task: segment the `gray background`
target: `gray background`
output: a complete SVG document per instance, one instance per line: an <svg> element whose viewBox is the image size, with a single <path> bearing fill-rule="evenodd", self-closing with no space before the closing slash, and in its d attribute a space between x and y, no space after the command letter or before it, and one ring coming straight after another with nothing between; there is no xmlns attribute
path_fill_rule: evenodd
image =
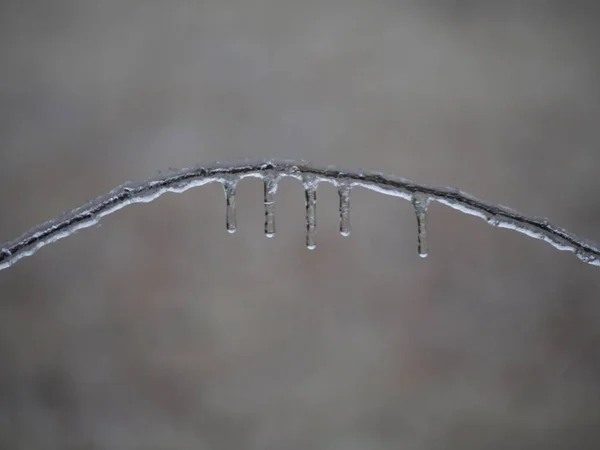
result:
<svg viewBox="0 0 600 450"><path fill-rule="evenodd" d="M317 251L304 249L304 210L301 183L288 179L277 197L278 234L273 241L262 237L262 184L248 179L239 186L239 232L231 237L224 229L224 194L215 184L124 210L0 273L0 447L8 449L547 449L591 449L600 446L600 271L546 245L435 204L430 212L431 256L423 261L416 254L416 222L409 203L363 190L355 192L350 239L337 234L337 194L330 185L319 189ZM144 179L159 170L218 160L276 157L379 170L433 184L454 186L533 215L543 215L581 235L600 241L600 65L598 13L590 1L211 0L131 1L3 0L0 11L0 241L12 239L30 227L130 179Z"/></svg>

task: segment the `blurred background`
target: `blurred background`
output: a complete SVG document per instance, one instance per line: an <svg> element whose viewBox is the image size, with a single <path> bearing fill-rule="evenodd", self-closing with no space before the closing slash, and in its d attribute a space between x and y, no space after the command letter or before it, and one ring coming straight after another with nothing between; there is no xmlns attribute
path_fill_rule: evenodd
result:
<svg viewBox="0 0 600 450"><path fill-rule="evenodd" d="M304 246L304 198L300 182L287 179L281 186L276 205L277 236L270 240L263 237L262 182L243 180L238 190L238 234L226 233L224 195L216 184L132 206L0 273L0 449L246 449L250 450L475 449L592 449L600 447L600 271L548 245L434 204L430 214L431 257L421 261L416 252L416 222L410 203L359 189L353 194L352 237L338 235L337 193L330 185L319 187L317 249L309 253ZM171 166L273 157L377 170L431 184L452 186L533 215L542 215L580 235L600 241L600 14L592 1L356 0L147 0L143 1L5 0L0 3L0 241L12 239L33 226L129 180L141 180Z"/></svg>

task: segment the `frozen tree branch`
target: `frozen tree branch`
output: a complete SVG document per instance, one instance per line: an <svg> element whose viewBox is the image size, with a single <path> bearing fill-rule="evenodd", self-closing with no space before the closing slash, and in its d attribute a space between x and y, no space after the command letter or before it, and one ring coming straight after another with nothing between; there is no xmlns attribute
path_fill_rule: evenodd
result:
<svg viewBox="0 0 600 450"><path fill-rule="evenodd" d="M349 218L351 190L358 186L389 195L404 198L413 204L417 218L419 255L426 257L428 252L426 224L427 207L433 200L467 214L479 217L496 227L509 228L534 238L543 240L560 250L573 252L581 261L600 267L600 249L598 245L578 237L568 231L551 224L546 219L526 216L506 207L485 202L457 189L445 187L433 187L376 172L348 171L333 167L316 167L304 162L280 161L260 161L194 167L177 170L170 170L142 183L129 182L75 209L36 227L14 240L5 243L0 246L0 270L7 268L24 257L32 255L43 246L73 234L77 230L95 225L101 218L133 203L150 202L166 192L182 192L193 187L217 181L223 185L227 201L226 223L228 232L236 232L235 195L239 180L248 177L262 178L264 185L265 235L270 238L275 234L274 201L279 180L284 177L292 177L302 181L305 191L306 223L307 230L306 244L309 249L315 248L315 211L317 185L321 182L331 183L339 189L340 233L346 236L351 232Z"/></svg>

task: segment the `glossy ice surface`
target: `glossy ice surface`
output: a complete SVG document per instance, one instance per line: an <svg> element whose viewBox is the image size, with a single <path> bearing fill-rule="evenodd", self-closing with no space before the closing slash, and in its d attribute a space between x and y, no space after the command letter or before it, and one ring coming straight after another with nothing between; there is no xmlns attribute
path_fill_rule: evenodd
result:
<svg viewBox="0 0 600 450"><path fill-rule="evenodd" d="M305 192L306 224L306 247L311 250L316 248L316 197L318 184L324 182L338 186L340 198L340 233L346 237L350 232L350 193L352 188L360 187L411 201L415 210L418 231L417 238L419 255L425 258L428 254L426 216L429 203L435 201L467 214L482 218L493 226L510 229L546 242L560 250L573 252L581 261L600 267L600 248L595 244L578 237L567 231L549 223L547 219L526 216L506 207L485 202L459 190L445 187L433 187L376 172L343 170L335 167L318 167L302 162L272 160L226 164L218 164L180 169L172 169L144 182L129 182L75 209L36 227L14 240L0 246L0 270L7 268L22 258L33 254L43 246L68 236L81 229L95 225L103 217L133 203L149 202L167 192L181 193L191 188L214 182L222 183L226 198L226 227L231 234L236 231L235 193L240 180L249 177L261 178L264 182L265 235L272 238L275 232L274 211L278 181L285 176L301 179Z"/></svg>

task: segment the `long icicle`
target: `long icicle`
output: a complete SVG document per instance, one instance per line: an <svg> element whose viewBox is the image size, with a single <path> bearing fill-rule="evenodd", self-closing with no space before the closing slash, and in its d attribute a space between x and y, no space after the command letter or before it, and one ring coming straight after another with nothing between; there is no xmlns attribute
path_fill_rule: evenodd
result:
<svg viewBox="0 0 600 450"><path fill-rule="evenodd" d="M351 186L345 183L339 185L338 191L339 197L340 229L340 234L343 236L349 236L351 232L350 219L350 208Z"/></svg>
<svg viewBox="0 0 600 450"><path fill-rule="evenodd" d="M315 233L316 235L316 193L317 185L315 180L307 179L305 178L303 181L305 192L306 220L306 245L307 249L312 250L316 248Z"/></svg>
<svg viewBox="0 0 600 450"><path fill-rule="evenodd" d="M427 226L426 217L428 208L430 201L429 197L421 194L414 194L411 199L414 208L417 221L418 233L418 253L420 257L424 258L428 256L429 248L427 234Z"/></svg>
<svg viewBox="0 0 600 450"><path fill-rule="evenodd" d="M275 175L267 175L264 179L264 203L265 213L264 232L266 237L270 238L274 237L276 231L274 214L275 198L278 186L278 177Z"/></svg>
<svg viewBox="0 0 600 450"><path fill-rule="evenodd" d="M236 207L235 202L237 180L232 179L228 179L223 181L223 186L226 198L226 228L229 233L235 233L237 229Z"/></svg>

